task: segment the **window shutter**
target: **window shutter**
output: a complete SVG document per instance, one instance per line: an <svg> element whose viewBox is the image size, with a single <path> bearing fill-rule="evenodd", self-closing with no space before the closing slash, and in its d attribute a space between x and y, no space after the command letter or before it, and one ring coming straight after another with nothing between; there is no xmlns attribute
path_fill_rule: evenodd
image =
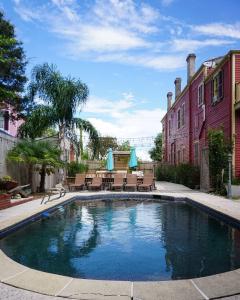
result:
<svg viewBox="0 0 240 300"><path fill-rule="evenodd" d="M7 111L5 111L4 116L4 130L8 131L9 129L9 112Z"/></svg>
<svg viewBox="0 0 240 300"><path fill-rule="evenodd" d="M214 98L213 100L214 96L214 80L215 79L211 80L211 98L213 104L214 102Z"/></svg>
<svg viewBox="0 0 240 300"><path fill-rule="evenodd" d="M219 73L218 82L218 98L221 99L223 98L223 71L222 69Z"/></svg>

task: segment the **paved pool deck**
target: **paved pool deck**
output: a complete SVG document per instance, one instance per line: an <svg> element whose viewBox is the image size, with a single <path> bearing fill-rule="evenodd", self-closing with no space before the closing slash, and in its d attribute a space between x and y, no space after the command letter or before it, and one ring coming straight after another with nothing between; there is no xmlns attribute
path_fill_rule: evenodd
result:
<svg viewBox="0 0 240 300"><path fill-rule="evenodd" d="M95 300L123 300L127 299L142 300L171 300L226 299L240 299L240 269L216 275L187 280L146 282L114 281L91 280L83 279L74 279L70 277L47 273L31 269L17 263L0 251L0 299L37 299L52 300L64 298L72 299ZM156 182L157 190L147 193L164 197L169 197L169 199L186 199L190 201L194 204L229 217L237 222L240 221L240 201L224 199L226 198L190 190L184 186L165 182ZM26 219L36 215L45 210L58 205L76 196L89 196L97 194L90 192L71 192L61 199L57 199L42 205L40 199L0 211L0 231L3 231ZM96 193L103 196L111 193L107 191L98 192ZM137 193L122 193L131 195Z"/></svg>

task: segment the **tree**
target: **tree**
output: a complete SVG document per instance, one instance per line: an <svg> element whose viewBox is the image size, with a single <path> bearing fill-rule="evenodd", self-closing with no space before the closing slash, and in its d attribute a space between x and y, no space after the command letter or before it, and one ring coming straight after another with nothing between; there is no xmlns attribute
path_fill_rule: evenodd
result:
<svg viewBox="0 0 240 300"><path fill-rule="evenodd" d="M128 140L126 141L121 144L119 144L117 150L122 151L130 151L131 145L130 147L130 143Z"/></svg>
<svg viewBox="0 0 240 300"><path fill-rule="evenodd" d="M161 161L162 159L162 133L159 133L156 137L154 141L154 146L149 152L150 156L153 161Z"/></svg>
<svg viewBox="0 0 240 300"><path fill-rule="evenodd" d="M99 137L99 142L97 150L97 157L100 159L102 159L106 156L108 148L112 148L112 150L116 150L118 147L117 138L109 136L104 136L106 137ZM91 140L88 144L88 148L92 151L94 151L94 144Z"/></svg>
<svg viewBox="0 0 240 300"><path fill-rule="evenodd" d="M40 192L45 192L45 180L46 174L54 173L55 168L60 168L62 165L62 161L60 160L60 156L61 152L59 148L50 141L41 141L23 140L18 142L15 147L8 152L7 159L10 161L27 164L28 168L28 176L31 187L33 187L33 171L38 170L40 174Z"/></svg>
<svg viewBox="0 0 240 300"><path fill-rule="evenodd" d="M86 103L89 91L87 86L79 80L69 77L63 77L56 68L56 66L45 63L45 64L35 66L32 71L32 80L29 85L28 90L28 97L32 102L38 97L44 101L44 105L39 105L35 107L27 117L25 122L20 129L20 136L34 139L41 136L49 127L57 127L59 134L59 143L63 153L63 157L65 157L65 137L68 136L75 144L79 141L75 132L73 131L77 128L88 132L91 140L98 144L98 135L96 130L90 122L75 117L76 112L80 109L81 105Z"/></svg>
<svg viewBox="0 0 240 300"><path fill-rule="evenodd" d="M27 61L22 47L22 43L18 41L15 36L15 32L14 27L11 23L4 18L3 12L0 11L0 107L4 105L4 103L10 104L14 106L18 110L22 109L21 105L20 96L24 89L24 85L27 80L25 74L25 69Z"/></svg>

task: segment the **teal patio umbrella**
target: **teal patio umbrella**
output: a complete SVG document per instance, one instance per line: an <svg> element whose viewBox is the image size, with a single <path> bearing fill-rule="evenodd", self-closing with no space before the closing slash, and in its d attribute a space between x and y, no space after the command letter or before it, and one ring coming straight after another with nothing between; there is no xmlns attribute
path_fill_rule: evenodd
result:
<svg viewBox="0 0 240 300"><path fill-rule="evenodd" d="M138 164L136 154L135 147L131 147L130 150L130 155L129 166L130 168L134 168L137 167Z"/></svg>
<svg viewBox="0 0 240 300"><path fill-rule="evenodd" d="M107 158L106 167L108 171L112 171L114 169L113 156L113 152L111 148L109 148L107 152Z"/></svg>

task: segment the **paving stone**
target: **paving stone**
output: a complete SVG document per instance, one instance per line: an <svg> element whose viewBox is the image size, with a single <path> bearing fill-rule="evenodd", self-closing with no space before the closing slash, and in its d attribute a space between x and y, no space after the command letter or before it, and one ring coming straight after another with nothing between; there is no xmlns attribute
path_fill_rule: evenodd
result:
<svg viewBox="0 0 240 300"><path fill-rule="evenodd" d="M54 297L50 296L43 295L28 291L13 287L6 284L0 283L0 299L3 300L61 300L61 298Z"/></svg>
<svg viewBox="0 0 240 300"><path fill-rule="evenodd" d="M189 280L180 280L176 281L172 281L152 282L134 282L133 287L133 292L134 300L191 300L203 300L204 298L197 290Z"/></svg>
<svg viewBox="0 0 240 300"><path fill-rule="evenodd" d="M102 300L106 299L113 300L131 300L131 283L126 281L111 281L91 280L77 279L73 279L71 283L59 294L59 296L76 299L97 300Z"/></svg>
<svg viewBox="0 0 240 300"><path fill-rule="evenodd" d="M25 270L27 270L27 268L15 262L9 258L0 250L0 279L1 281L15 275L24 271Z"/></svg>
<svg viewBox="0 0 240 300"><path fill-rule="evenodd" d="M17 276L3 281L5 283L12 285L16 287L21 288L32 291L49 295L56 295L71 279L71 278L54 274L47 273L34 270L30 269L27 270L27 271Z"/></svg>
<svg viewBox="0 0 240 300"><path fill-rule="evenodd" d="M230 271L232 272L228 272L216 275L193 279L194 282L197 286L207 297L211 298L229 296L240 293L240 273L239 273L235 271Z"/></svg>

